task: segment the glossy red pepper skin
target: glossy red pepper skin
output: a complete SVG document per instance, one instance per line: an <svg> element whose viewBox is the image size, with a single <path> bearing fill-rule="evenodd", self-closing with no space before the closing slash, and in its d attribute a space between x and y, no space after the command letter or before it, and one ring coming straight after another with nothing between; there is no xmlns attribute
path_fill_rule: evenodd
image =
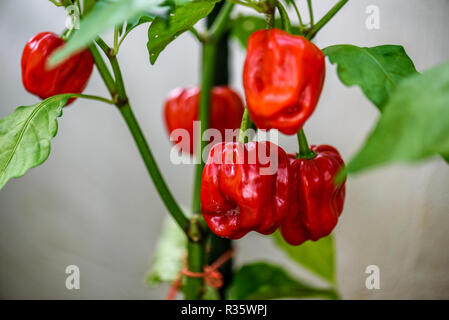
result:
<svg viewBox="0 0 449 320"><path fill-rule="evenodd" d="M345 181L335 185L334 180L339 171L344 167L344 162L339 153L334 147L327 145L321 145L319 146L311 146L311 150L317 153L316 157L312 159L296 159L295 155L289 155L290 162L291 184L291 196L289 212L281 225L281 233L287 243L294 245L298 245L307 240L311 240L315 241L330 234L336 225L343 210L345 195Z"/></svg>
<svg viewBox="0 0 449 320"><path fill-rule="evenodd" d="M176 129L185 129L189 134L189 139L187 140L180 137L174 142L180 150L194 155L194 129L193 122L198 119L200 91L199 87L192 87L190 88L179 88L172 91L165 102L164 113L165 122L168 133L170 134ZM211 91L211 96L210 119L209 127L214 128L219 130L222 137L222 142L225 138L225 129L236 129L240 127L242 117L244 110L244 106L241 98L233 89L227 86L216 86Z"/></svg>
<svg viewBox="0 0 449 320"><path fill-rule="evenodd" d="M58 48L62 46L65 42L57 35L50 32L43 32L36 35L29 40L25 46L21 59L22 77L23 84L26 90L33 94L39 96L42 100L58 94L67 93L81 93L85 88L92 72L94 62L89 50L84 50L72 56L54 68L48 69L47 64L49 56ZM75 100L73 98L68 101L67 105Z"/></svg>
<svg viewBox="0 0 449 320"><path fill-rule="evenodd" d="M289 206L289 166L287 154L275 144L266 142L233 143L229 142L215 145L211 150L203 172L201 188L201 210L207 224L216 235L231 239L239 239L249 232L254 231L264 234L271 234L277 229L287 213ZM257 157L258 152L268 156L264 157ZM264 170L271 166L270 170L264 172Z"/></svg>
<svg viewBox="0 0 449 320"><path fill-rule="evenodd" d="M323 86L325 75L325 60L322 51L308 40L301 36L292 35L278 29L256 31L249 37L247 53L243 73L243 82L248 109L252 120L260 129L276 129L285 134L296 134L313 112L318 102Z"/></svg>

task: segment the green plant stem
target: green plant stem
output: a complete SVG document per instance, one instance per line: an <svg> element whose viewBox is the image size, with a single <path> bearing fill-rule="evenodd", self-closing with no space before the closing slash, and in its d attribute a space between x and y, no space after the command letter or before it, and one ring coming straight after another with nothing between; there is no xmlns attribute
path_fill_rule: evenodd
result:
<svg viewBox="0 0 449 320"><path fill-rule="evenodd" d="M114 42L113 51L114 55L117 55L118 53L119 48L118 43L119 45L119 40L120 26L118 25L116 25L114 29Z"/></svg>
<svg viewBox="0 0 449 320"><path fill-rule="evenodd" d="M202 172L204 167L204 162L202 157L203 151L208 141L203 141L202 136L204 132L208 127L209 119L210 91L211 92L214 74L216 48L213 43L207 42L203 44L202 57L202 64L201 87L199 114L200 127L200 131L197 135L196 152L198 164L196 166L195 171L192 208L193 214L201 214L201 204L200 200ZM190 271L202 273L205 261L205 241L194 243L189 239L188 250L188 267ZM185 294L185 298L191 300L201 299L204 285L204 279L187 277ZM200 252L200 248L204 249ZM201 263L201 269L199 267Z"/></svg>
<svg viewBox="0 0 449 320"><path fill-rule="evenodd" d="M216 44L217 51L213 84L214 86L223 85L227 85L229 82L229 43L230 32L228 30L222 34L219 40ZM207 262L209 265L213 263L226 252L233 248L233 242L229 239L220 237L210 232L209 235L209 240L208 244L210 249L208 253ZM220 267L219 270L223 277L223 286L217 290L221 299L225 299L227 289L232 281L233 275L232 271L233 265L232 259L230 259ZM217 16L221 13L224 3L222 2L217 4L211 13L207 18L207 27L211 28L212 24L216 21Z"/></svg>
<svg viewBox="0 0 449 320"><path fill-rule="evenodd" d="M127 101L127 97L121 72L119 64L116 56L115 55L109 58L111 64L115 79L116 87L118 95L121 101L123 102Z"/></svg>
<svg viewBox="0 0 449 320"><path fill-rule="evenodd" d="M228 20L234 4L230 2L226 2L216 16L208 31L206 39L203 43L202 50L201 89L199 108L200 131L197 138L197 149L196 151L198 163L195 170L194 185L192 207L192 212L200 217L196 222L202 225L207 231L204 219L201 219L201 203L200 199L202 174L204 166L203 156L203 152L208 143L202 139L203 134L209 126L210 94L215 81L216 81L215 73L217 65L217 47L220 43L222 37L225 32L228 25ZM206 238L196 242L189 238L188 247L188 270L195 272L202 272L206 261ZM186 288L184 291L186 299L201 299L204 291L204 278L197 278L187 277L186 282Z"/></svg>
<svg viewBox="0 0 449 320"><path fill-rule="evenodd" d="M115 84L115 82L112 76L101 55L94 43L91 43L88 48L92 55L95 62L97 68L107 88L111 95L113 97L116 91Z"/></svg>
<svg viewBox="0 0 449 320"><path fill-rule="evenodd" d="M187 234L189 227L189 221L181 209L171 193L159 169L152 153L140 127L133 113L125 92L123 81L118 62L116 57L108 57L111 61L114 73L116 77L116 81L114 81L109 70L106 65L102 57L93 43L89 47L98 70L106 85L115 103L123 117L133 137L147 169L160 196L167 209L182 230ZM117 93L121 99L116 101Z"/></svg>
<svg viewBox="0 0 449 320"><path fill-rule="evenodd" d="M311 30L307 33L306 37L310 40L314 38L314 37L335 15L348 1L349 0L341 0L329 10L316 24L312 26Z"/></svg>
<svg viewBox="0 0 449 320"><path fill-rule="evenodd" d="M293 6L298 18L299 24L300 33L303 34L304 32L304 25L301 15L297 6L295 2L296 1L293 1L291 2Z"/></svg>
<svg viewBox="0 0 449 320"><path fill-rule="evenodd" d="M312 0L307 0L308 7L310 20L310 26L313 27L314 23L314 17L312 4Z"/></svg>
<svg viewBox="0 0 449 320"><path fill-rule="evenodd" d="M297 134L298 141L299 147L299 153L297 153L297 158L310 159L314 158L316 155L316 153L312 151L309 147L303 128Z"/></svg>
<svg viewBox="0 0 449 320"><path fill-rule="evenodd" d="M50 0L50 2L51 2L55 5L59 7L62 6L63 6L63 4L56 0Z"/></svg>
<svg viewBox="0 0 449 320"><path fill-rule="evenodd" d="M246 136L246 131L251 125L251 120L250 120L248 108L245 108L242 118L241 122L241 126L240 128L238 141L241 143L247 143L248 141L249 140L247 134Z"/></svg>
<svg viewBox="0 0 449 320"><path fill-rule="evenodd" d="M173 197L160 171L152 153L136 119L128 102L124 105L119 107L119 110L123 117L132 135L140 153L147 169L160 196L167 209L180 227L183 230L187 233L189 226L189 221Z"/></svg>
<svg viewBox="0 0 449 320"><path fill-rule="evenodd" d="M228 26L228 21L231 13L234 6L234 3L227 1L220 10L220 11L213 23L209 29L209 33L212 39L212 41L217 42L221 39L221 37Z"/></svg>
<svg viewBox="0 0 449 320"><path fill-rule="evenodd" d="M265 18L266 30L271 29L274 27L274 23L275 19L274 20L275 12L274 8L271 8L265 12Z"/></svg>
<svg viewBox="0 0 449 320"><path fill-rule="evenodd" d="M280 1L277 1L276 3L276 7L278 8L280 15L282 23L282 27L286 32L291 33L291 23L286 10L284 6L282 5Z"/></svg>
<svg viewBox="0 0 449 320"><path fill-rule="evenodd" d="M72 97L81 98L87 99L100 101L105 103L113 105L114 103L115 102L111 100L106 98L94 95L80 94L70 94Z"/></svg>
<svg viewBox="0 0 449 320"><path fill-rule="evenodd" d="M103 39L99 37L97 37L97 39L95 41L100 48L108 58L111 56L112 51L111 49Z"/></svg>

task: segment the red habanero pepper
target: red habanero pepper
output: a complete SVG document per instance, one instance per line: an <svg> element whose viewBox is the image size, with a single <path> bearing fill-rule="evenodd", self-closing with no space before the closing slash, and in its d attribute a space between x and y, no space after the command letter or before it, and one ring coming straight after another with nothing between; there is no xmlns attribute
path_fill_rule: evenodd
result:
<svg viewBox="0 0 449 320"><path fill-rule="evenodd" d="M258 128L265 129L276 129L285 134L296 134L313 112L321 94L325 76L325 62L323 53L312 42L301 36L292 35L278 29L256 31L249 38L243 74L243 82L246 99L251 118Z"/></svg>
<svg viewBox="0 0 449 320"><path fill-rule="evenodd" d="M316 156L312 159L305 159L297 158L293 155L289 155L290 162L291 182L291 196L289 212L281 225L281 233L286 242L292 245L298 245L307 240L311 240L315 241L330 234L336 225L339 217L342 212L345 198L345 181L335 185L334 179L340 169L344 168L344 163L339 153L334 147L327 145L322 145L318 146L311 146L311 150L315 152Z"/></svg>
<svg viewBox="0 0 449 320"><path fill-rule="evenodd" d="M264 234L271 234L279 227L289 208L289 166L287 154L278 146L270 142L265 142L234 143L232 142L217 144L211 149L208 159L203 171L201 186L201 211L210 229L218 236L233 239L239 239L249 232L254 231Z"/></svg>
<svg viewBox="0 0 449 320"><path fill-rule="evenodd" d="M26 90L33 94L39 96L42 100L58 94L69 93L81 93L85 88L92 72L94 63L90 52L86 49L72 56L54 68L48 69L47 64L49 56L57 49L63 45L64 41L56 34L49 32L41 32L30 39L25 46L21 59L22 77L23 84ZM67 105L76 99L73 98L68 101Z"/></svg>
<svg viewBox="0 0 449 320"><path fill-rule="evenodd" d="M170 135L175 129L186 129L189 135L189 139L185 139L178 137L174 142L179 148L182 151L194 154L194 129L193 122L198 120L200 91L199 87L193 87L189 88L179 88L172 91L165 102L164 111L165 125ZM220 142L225 141L225 129L236 129L240 127L242 117L244 109L243 102L239 95L231 88L227 86L216 86L211 91L210 123L208 127L214 128L219 130L222 138Z"/></svg>

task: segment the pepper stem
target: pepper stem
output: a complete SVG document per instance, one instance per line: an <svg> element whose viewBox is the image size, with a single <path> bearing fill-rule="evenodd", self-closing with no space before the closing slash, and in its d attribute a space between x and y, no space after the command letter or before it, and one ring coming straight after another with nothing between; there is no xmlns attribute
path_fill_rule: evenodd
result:
<svg viewBox="0 0 449 320"><path fill-rule="evenodd" d="M243 143L247 143L248 141L249 140L247 134L246 136L246 132L248 128L251 124L251 119L250 121L249 113L247 108L245 108L242 118L241 125L239 133L238 142Z"/></svg>
<svg viewBox="0 0 449 320"><path fill-rule="evenodd" d="M308 159L313 159L316 155L316 153L310 149L303 129L301 129L297 134L298 141L299 147L299 154L298 152L296 156L297 158Z"/></svg>

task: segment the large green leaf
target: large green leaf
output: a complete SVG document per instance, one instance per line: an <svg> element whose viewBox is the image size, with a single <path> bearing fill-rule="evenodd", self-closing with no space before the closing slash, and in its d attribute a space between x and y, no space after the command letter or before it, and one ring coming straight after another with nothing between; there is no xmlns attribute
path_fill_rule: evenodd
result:
<svg viewBox="0 0 449 320"><path fill-rule="evenodd" d="M408 162L422 159L439 154L449 155L449 61L442 65L427 71L420 75L416 75L404 80L400 83L385 108L376 126L357 155L348 163L346 169L347 173L353 173L384 164L396 162Z"/></svg>
<svg viewBox="0 0 449 320"><path fill-rule="evenodd" d="M256 31L266 28L266 23L265 19L259 16L245 15L240 14L232 21L231 36L235 37L244 48L246 48L248 39L251 34ZM275 19L275 27L280 28L282 24L281 19ZM292 34L299 34L299 27L295 26L292 26Z"/></svg>
<svg viewBox="0 0 449 320"><path fill-rule="evenodd" d="M228 291L228 299L242 299L246 300L257 299L297 298L310 298L314 297L318 298L337 299L336 292L332 290L314 288L295 279L285 272L281 267L262 262L254 263L242 266L234 275L233 281Z"/></svg>
<svg viewBox="0 0 449 320"><path fill-rule="evenodd" d="M160 236L154 254L151 268L146 279L147 284L152 285L156 285L164 281L171 282L177 278L182 267L184 257L187 243L187 238L183 232L170 216L167 216L164 222Z"/></svg>
<svg viewBox="0 0 449 320"><path fill-rule="evenodd" d="M0 120L0 190L10 179L23 176L28 170L41 164L48 158L50 151L50 140L56 135L58 128L57 118L62 115L62 108L70 97L70 93L61 95L54 96L34 105L18 107L13 113Z"/></svg>
<svg viewBox="0 0 449 320"><path fill-rule="evenodd" d="M192 27L201 19L207 16L211 12L215 5L219 0L196 0L196 1L177 6L173 13L170 14L168 22L160 18L156 18L148 30L148 41L147 46L149 53L150 63L154 64L160 53L164 50L166 46L178 36Z"/></svg>
<svg viewBox="0 0 449 320"><path fill-rule="evenodd" d="M166 0L102 0L97 2L89 14L80 22L80 29L74 31L73 35L62 49L55 52L50 59L50 63L53 64L60 62L75 52L86 46L100 34L105 31L112 28L116 25L126 21L135 19L143 15L167 16L169 7L165 4Z"/></svg>
<svg viewBox="0 0 449 320"><path fill-rule="evenodd" d="M337 70L340 80L347 86L358 85L362 90L368 99L374 103L381 111L385 104L391 96L399 82L408 76L416 74L417 72L412 61L407 55L403 47L395 45L384 45L370 48L366 47L359 47L352 45L335 45L323 49L323 53L329 57L330 62L338 65Z"/></svg>
<svg viewBox="0 0 449 320"><path fill-rule="evenodd" d="M335 268L334 247L333 238L331 235L323 238L317 241L308 241L298 246L289 245L283 238L279 232L276 232L273 237L276 244L281 249L293 260L320 277L332 284L335 284Z"/></svg>

